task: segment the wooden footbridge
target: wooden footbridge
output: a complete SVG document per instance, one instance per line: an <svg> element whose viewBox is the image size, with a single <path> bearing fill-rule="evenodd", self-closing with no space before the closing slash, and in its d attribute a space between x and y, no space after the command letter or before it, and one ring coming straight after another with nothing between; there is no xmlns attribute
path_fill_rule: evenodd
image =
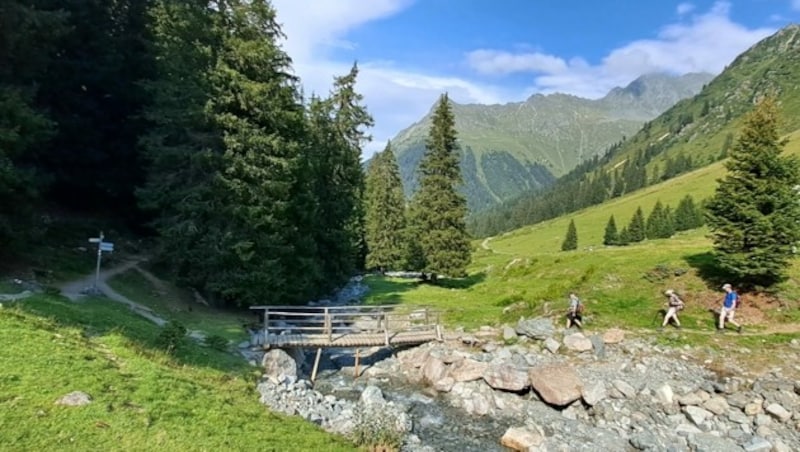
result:
<svg viewBox="0 0 800 452"><path fill-rule="evenodd" d="M440 322L440 311L425 307L411 308L394 305L379 305L375 306L251 306L252 310L263 310L264 348L317 348L317 354L312 375L312 382L316 375L321 349L333 347L356 349L356 374L358 374L358 359L359 347L415 345L444 339Z"/></svg>

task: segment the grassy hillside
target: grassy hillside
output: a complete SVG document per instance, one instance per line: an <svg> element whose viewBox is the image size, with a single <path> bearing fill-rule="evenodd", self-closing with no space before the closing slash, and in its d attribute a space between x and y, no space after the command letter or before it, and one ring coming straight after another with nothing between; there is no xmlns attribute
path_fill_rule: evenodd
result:
<svg viewBox="0 0 800 452"><path fill-rule="evenodd" d="M607 219L613 214L619 227L625 226L639 205L647 215L657 201L676 207L679 200L690 193L697 201L713 194L718 179L726 172L721 162L704 168L573 214L474 243L475 250L469 278L437 287L408 280L371 278L370 303L388 302L432 305L445 309L448 323L470 327L516 321L521 316L549 315L561 322L568 291L576 290L587 303L591 319L589 329L612 327L632 329L653 329L659 321L659 312L665 300L662 292L671 287L685 296L690 306L682 315L684 322L683 336L714 331L714 317L709 311L720 304L719 280L715 277L711 257L712 245L704 228L679 234L669 239L651 240L625 247L606 247L601 244ZM786 334L770 335L770 340L781 342L797 336L794 322L800 321L797 298L800 294L800 264L796 263L790 271L790 279L780 286L775 296L744 297L751 302L743 308L741 315L749 331L756 334L779 330ZM578 228L579 250L564 253L560 249L570 219L574 219ZM789 136L788 152L800 156L800 130ZM733 340L748 342L754 339L746 335Z"/></svg>
<svg viewBox="0 0 800 452"><path fill-rule="evenodd" d="M297 418L271 414L259 401L254 387L260 372L244 364L241 358L200 346L188 340L172 356L162 352L158 345L159 328L134 314L125 306L100 298L72 303L59 296L40 295L14 303L5 303L0 312L0 359L3 369L0 376L0 450L216 450L250 451L317 450L322 451L355 450L349 444ZM93 403L80 407L59 406L53 402L71 391L84 391L92 396Z"/></svg>

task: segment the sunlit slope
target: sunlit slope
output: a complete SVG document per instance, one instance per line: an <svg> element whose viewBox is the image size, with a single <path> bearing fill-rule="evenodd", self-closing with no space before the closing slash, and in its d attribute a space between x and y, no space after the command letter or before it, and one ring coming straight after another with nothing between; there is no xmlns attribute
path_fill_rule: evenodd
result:
<svg viewBox="0 0 800 452"><path fill-rule="evenodd" d="M613 214L619 231L628 224L638 206L644 210L645 219L658 200L674 209L685 195L691 195L698 203L713 194L719 178L723 177L726 171L722 162L718 162L697 170L624 196L577 212L532 226L527 226L503 235L491 239L491 248L497 253L529 255L546 252L559 252L570 220L574 219L577 228L579 249L596 248L601 247L606 224ZM786 148L787 154L800 155L800 129L785 137L788 141Z"/></svg>

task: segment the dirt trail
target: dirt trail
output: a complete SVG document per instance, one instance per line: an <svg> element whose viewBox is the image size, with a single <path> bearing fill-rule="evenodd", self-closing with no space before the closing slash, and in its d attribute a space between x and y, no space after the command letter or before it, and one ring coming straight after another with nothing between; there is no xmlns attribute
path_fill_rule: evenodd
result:
<svg viewBox="0 0 800 452"><path fill-rule="evenodd" d="M133 268L138 269L138 264L146 260L144 257L134 257L117 266L107 269L101 270L98 277L95 273L80 279L62 284L59 288L62 294L71 300L75 301L91 293L95 285L97 279L96 289L109 299L122 303L128 306L135 312L141 316L160 326L164 326L167 321L154 313L151 309L132 300L117 292L106 283L110 278Z"/></svg>

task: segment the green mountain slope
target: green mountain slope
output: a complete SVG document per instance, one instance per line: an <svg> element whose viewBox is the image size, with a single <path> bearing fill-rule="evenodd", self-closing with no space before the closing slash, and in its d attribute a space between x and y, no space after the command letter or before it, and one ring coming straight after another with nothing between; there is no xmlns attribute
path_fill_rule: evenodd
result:
<svg viewBox="0 0 800 452"><path fill-rule="evenodd" d="M780 106L783 122L781 126L782 133L789 133L800 128L800 25L791 25L758 43L739 56L695 97L681 101L648 124L617 150L607 164L606 169L620 167L640 153L647 157L647 172L650 180L663 179L667 159L675 159L682 156L691 158L694 167L699 167L722 158L736 134L744 115L751 110L757 100L769 95L777 97Z"/></svg>
<svg viewBox="0 0 800 452"><path fill-rule="evenodd" d="M559 180L552 190L525 193L499 206L473 217L471 231L478 236L492 235L558 216L626 194L696 168L701 168L718 161L726 156L727 149L733 142L744 115L752 109L755 102L767 95L776 96L783 121L780 132L790 133L800 128L800 25L791 25L758 43L736 58L722 73L709 83L694 97L680 101L655 119L644 124L643 128L600 160L579 167Z"/></svg>
<svg viewBox="0 0 800 452"><path fill-rule="evenodd" d="M550 185L555 179L574 168L577 164L600 154L612 145L635 133L645 121L653 118L680 100L695 94L713 77L708 74L690 74L679 77L660 74L642 76L624 88L616 88L600 99L590 100L563 94L535 95L523 102L501 105L453 104L457 129L462 147L462 171L465 181L464 189L470 210L474 212L515 196L524 191ZM430 114L398 134L392 142L407 195L416 188L416 169L424 151L424 141L430 126Z"/></svg>

